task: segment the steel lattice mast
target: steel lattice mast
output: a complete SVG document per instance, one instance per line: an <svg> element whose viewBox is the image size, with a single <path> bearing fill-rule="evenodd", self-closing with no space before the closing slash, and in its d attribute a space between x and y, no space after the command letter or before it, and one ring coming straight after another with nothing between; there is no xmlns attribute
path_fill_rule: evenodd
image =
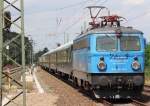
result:
<svg viewBox="0 0 150 106"><path fill-rule="evenodd" d="M26 106L26 97L25 80L25 47L24 24L24 0L0 0L0 100L0 106L5 106L11 103L21 106L20 105ZM22 80L22 82L16 81L18 80L10 76L7 76L3 71L3 57L10 59L8 60L12 62L18 67L12 70L14 70L20 68L21 72ZM21 91L12 97L7 97L7 95L3 95L3 82L4 74L7 78L8 77L14 81L17 84L21 87ZM18 63L15 59L10 56L10 54L6 54L4 50L4 47L5 49L7 45L11 45L15 40L20 39L20 45L17 46L20 47L21 63ZM12 27L18 34L17 36L13 37L10 39L4 42L4 33L5 29L4 20L11 22L12 26ZM15 19L11 20L7 18L4 14L5 11L10 11L18 14L16 19L16 16ZM22 97L21 101L18 102L20 103L15 103L14 100L21 95ZM2 104L3 98L7 98L9 100L5 103L3 103ZM15 52L14 50L13 52ZM12 10L13 8L13 11Z"/></svg>
<svg viewBox="0 0 150 106"><path fill-rule="evenodd" d="M3 49L3 9L4 1L2 0L0 0L0 105L2 106L2 71L3 71L2 67L3 69L2 64L2 57L3 53L2 55Z"/></svg>

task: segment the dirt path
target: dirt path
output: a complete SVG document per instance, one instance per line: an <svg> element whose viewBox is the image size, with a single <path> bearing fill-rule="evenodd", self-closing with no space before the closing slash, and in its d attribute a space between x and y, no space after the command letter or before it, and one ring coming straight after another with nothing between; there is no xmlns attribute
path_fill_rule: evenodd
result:
<svg viewBox="0 0 150 106"><path fill-rule="evenodd" d="M43 83L45 83L46 86L49 85L47 88L49 88L48 92L49 91L52 92L52 91L58 95L59 95L59 97L56 103L57 105L58 106L104 106L100 103L96 103L98 102L92 100L88 97L87 97L82 93L77 90L79 89L74 89L73 87L58 79L44 71L40 71L35 74L39 77L37 78L40 78L41 79Z"/></svg>

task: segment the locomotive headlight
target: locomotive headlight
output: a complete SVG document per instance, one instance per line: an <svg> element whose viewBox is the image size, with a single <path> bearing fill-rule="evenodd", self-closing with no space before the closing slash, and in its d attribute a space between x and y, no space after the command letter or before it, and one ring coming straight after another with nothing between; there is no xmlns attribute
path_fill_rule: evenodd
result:
<svg viewBox="0 0 150 106"><path fill-rule="evenodd" d="M106 69L106 65L105 62L101 61L98 63L98 68L101 70L105 70Z"/></svg>
<svg viewBox="0 0 150 106"><path fill-rule="evenodd" d="M132 64L132 68L135 70L138 70L140 67L140 63L138 61L134 61Z"/></svg>

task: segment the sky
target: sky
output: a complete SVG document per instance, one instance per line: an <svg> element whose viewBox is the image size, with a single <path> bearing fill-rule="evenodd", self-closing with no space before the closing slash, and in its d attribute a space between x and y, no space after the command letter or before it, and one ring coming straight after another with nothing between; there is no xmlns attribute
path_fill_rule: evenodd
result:
<svg viewBox="0 0 150 106"><path fill-rule="evenodd" d="M25 28L26 36L29 36L34 42L34 51L36 52L43 49L44 47L48 47L49 50L55 48L57 43L61 43L62 44L68 40L72 40L82 31L80 30L88 27L89 16L89 12L86 8L87 6L96 5L100 6L101 5L107 7L111 12L111 14L117 14L126 18L128 20L123 22L122 26L132 26L133 28L141 30L144 34L144 37L148 40L146 41L150 41L150 34L149 36L150 30L149 31L150 23L150 19L149 21L150 13L150 0L24 0L25 4Z"/></svg>

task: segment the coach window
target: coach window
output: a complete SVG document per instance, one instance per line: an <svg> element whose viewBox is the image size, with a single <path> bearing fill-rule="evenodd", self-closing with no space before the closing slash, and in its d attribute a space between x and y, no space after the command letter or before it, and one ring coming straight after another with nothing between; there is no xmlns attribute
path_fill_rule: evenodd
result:
<svg viewBox="0 0 150 106"><path fill-rule="evenodd" d="M70 47L67 51L67 57L68 63L71 62L71 49Z"/></svg>
<svg viewBox="0 0 150 106"><path fill-rule="evenodd" d="M89 45L87 37L86 39L81 39L83 40L78 41L73 45L73 49L76 50L80 49L89 48Z"/></svg>
<svg viewBox="0 0 150 106"><path fill-rule="evenodd" d="M51 56L51 62L54 63L56 62L56 53L53 53Z"/></svg>
<svg viewBox="0 0 150 106"><path fill-rule="evenodd" d="M62 53L62 61L64 64L67 60L67 53L65 49Z"/></svg>
<svg viewBox="0 0 150 106"><path fill-rule="evenodd" d="M61 52L57 52L57 63L59 64L61 61Z"/></svg>

